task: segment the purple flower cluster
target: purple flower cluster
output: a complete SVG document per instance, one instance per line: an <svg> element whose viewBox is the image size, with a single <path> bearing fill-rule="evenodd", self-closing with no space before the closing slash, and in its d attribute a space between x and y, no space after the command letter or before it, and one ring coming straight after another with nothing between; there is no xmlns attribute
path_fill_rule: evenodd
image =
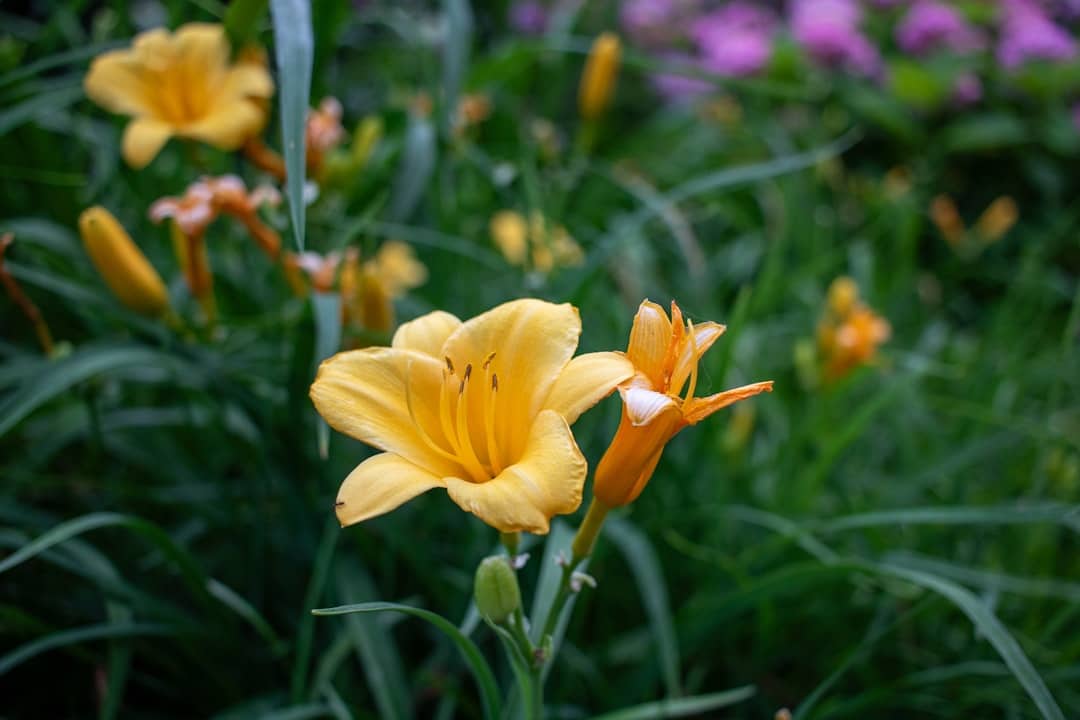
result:
<svg viewBox="0 0 1080 720"><path fill-rule="evenodd" d="M1073 59L1077 53L1077 43L1070 34L1052 20L1043 6L1034 0L1002 0L1002 22L996 56L999 64L1006 69L1014 69L1032 61L1061 61Z"/></svg>
<svg viewBox="0 0 1080 720"><path fill-rule="evenodd" d="M876 75L881 68L881 60L877 49L861 31L862 10L857 0L791 0L789 14L792 36L814 61L827 67L841 69L858 74L869 76Z"/></svg>
<svg viewBox="0 0 1080 720"><path fill-rule="evenodd" d="M967 53L985 48L985 39L979 31L967 21L959 11L946 3L935 0L916 0L896 28L895 36L899 47L909 54L920 55L939 50L946 50L958 53Z"/></svg>

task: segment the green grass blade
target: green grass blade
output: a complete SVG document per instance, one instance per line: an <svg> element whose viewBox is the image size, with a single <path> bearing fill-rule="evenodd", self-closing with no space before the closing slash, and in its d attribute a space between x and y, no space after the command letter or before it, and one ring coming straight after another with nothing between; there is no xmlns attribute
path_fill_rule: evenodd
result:
<svg viewBox="0 0 1080 720"><path fill-rule="evenodd" d="M391 222L401 222L408 219L421 201L434 172L437 152L435 131L429 119L413 114L409 120L397 173L393 182L388 217Z"/></svg>
<svg viewBox="0 0 1080 720"><path fill-rule="evenodd" d="M473 20L470 6L467 0L444 0L445 33L442 57L442 91L441 121L443 133L449 136L456 118L459 97L464 76L466 72L471 48Z"/></svg>
<svg viewBox="0 0 1080 720"><path fill-rule="evenodd" d="M1080 534L1080 506L1051 502L1001 506L988 506L922 507L869 512L844 517L825 523L819 530L827 532L894 525L976 525L1058 524Z"/></svg>
<svg viewBox="0 0 1080 720"><path fill-rule="evenodd" d="M53 649L69 646L92 640L131 637L166 636L174 634L174 630L167 625L152 623L106 623L56 632L27 643L0 657L0 676L5 674L16 667L40 654Z"/></svg>
<svg viewBox="0 0 1080 720"><path fill-rule="evenodd" d="M0 113L0 137L44 113L55 113L65 109L77 102L83 95L83 87L79 84L64 87L36 94L25 100L8 105Z"/></svg>
<svg viewBox="0 0 1080 720"><path fill-rule="evenodd" d="M141 346L100 346L81 349L58 363L45 365L39 373L28 380L0 404L0 438L6 434L25 417L42 405L76 385L100 373L134 367L158 366L175 367L177 363L175 356Z"/></svg>
<svg viewBox="0 0 1080 720"><path fill-rule="evenodd" d="M279 88L283 154L287 170L286 190L296 246L302 251L305 246L305 221L306 209L304 198L306 151L305 134L313 66L314 45L312 32L310 3L305 0L271 0L271 7L275 44L275 52L281 87Z"/></svg>
<svg viewBox="0 0 1080 720"><path fill-rule="evenodd" d="M410 606L386 602L370 602L330 608L312 610L313 615L322 616L342 615L352 613L374 613L390 611L403 613L425 620L437 628L453 641L468 665L480 689L484 715L487 720L495 720L500 717L501 705L499 690L492 670L475 644L458 630L452 622L433 612Z"/></svg>
<svg viewBox="0 0 1080 720"><path fill-rule="evenodd" d="M667 587L659 560L653 546L642 532L626 519L614 516L605 524L603 532L622 553L632 572L647 614L658 653L668 697L677 697L681 695L679 652L674 625L668 600Z"/></svg>
<svg viewBox="0 0 1080 720"><path fill-rule="evenodd" d="M592 720L653 720L659 718L674 718L701 714L737 704L753 696L756 692L755 686L743 686L732 690L684 698L652 702L596 716Z"/></svg>
<svg viewBox="0 0 1080 720"><path fill-rule="evenodd" d="M178 545L158 526L140 518L116 513L103 512L85 515L58 525L0 561L0 574L5 572L70 539L89 531L107 527L125 527L146 538L174 563L189 586L199 599L209 599L205 577L189 554Z"/></svg>
<svg viewBox="0 0 1080 720"><path fill-rule="evenodd" d="M928 573L885 563L867 563L880 573L903 579L944 596L965 614L972 622L981 635L987 639L995 649L1031 698L1044 718L1048 720L1065 720L1065 717L1045 683L1017 642L987 605L966 589L950 581Z"/></svg>

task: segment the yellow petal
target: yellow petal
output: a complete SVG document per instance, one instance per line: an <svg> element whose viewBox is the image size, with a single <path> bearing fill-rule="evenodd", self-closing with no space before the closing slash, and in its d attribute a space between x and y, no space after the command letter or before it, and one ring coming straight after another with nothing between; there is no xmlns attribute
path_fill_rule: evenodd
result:
<svg viewBox="0 0 1080 720"><path fill-rule="evenodd" d="M249 138L260 130L265 120L265 112L252 101L246 100L233 100L226 103L220 103L214 106L212 111L197 121L184 127L178 134L203 141L222 150L236 150Z"/></svg>
<svg viewBox="0 0 1080 720"><path fill-rule="evenodd" d="M509 459L519 457L524 447L527 432L557 379L574 353L582 329L577 309L568 304L555 304L535 299L522 299L505 303L465 322L449 336L442 350L460 374L470 363L478 372L494 351L489 368L498 378L498 393L494 409L498 445Z"/></svg>
<svg viewBox="0 0 1080 720"><path fill-rule="evenodd" d="M445 478L450 497L463 509L472 513L501 532L527 531L537 534L547 534L551 516L573 512L580 504L587 465L565 420L553 410L544 410L537 417L530 431L522 459L487 483L473 483L454 477Z"/></svg>
<svg viewBox="0 0 1080 720"><path fill-rule="evenodd" d="M559 412L569 424L573 424L579 416L613 391L618 384L630 378L634 372L634 367L627 357L621 353L607 352L599 352L586 354L573 358L567 365L556 381L543 407Z"/></svg>
<svg viewBox="0 0 1080 720"><path fill-rule="evenodd" d="M144 81L144 76L132 61L131 53L126 50L116 50L101 55L92 62L89 71L84 79L84 90L89 98L111 112L130 115L148 115L154 112L153 90Z"/></svg>
<svg viewBox="0 0 1080 720"><path fill-rule="evenodd" d="M223 25L208 23L188 23L178 28L173 37L173 41L177 56L181 63L189 83L202 82L216 91L229 61L230 47Z"/></svg>
<svg viewBox="0 0 1080 720"><path fill-rule="evenodd" d="M655 388L662 388L664 381L664 364L672 334L672 324L662 307L650 301L646 300L641 303L634 319L627 351L627 355L639 373L644 374Z"/></svg>
<svg viewBox="0 0 1080 720"><path fill-rule="evenodd" d="M704 398L694 398L688 402L685 412L685 419L688 424L695 424L717 411L736 402L763 392L771 392L773 387L773 381L765 381L724 391Z"/></svg>
<svg viewBox="0 0 1080 720"><path fill-rule="evenodd" d="M274 82L265 67L251 63L243 63L235 66L228 71L221 90L221 95L229 95L246 98L271 98L274 92Z"/></svg>
<svg viewBox="0 0 1080 720"><path fill-rule="evenodd" d="M122 153L126 162L134 169L141 169L150 163L173 134L173 128L168 124L155 120L144 118L136 118L127 125L122 139Z"/></svg>
<svg viewBox="0 0 1080 720"><path fill-rule="evenodd" d="M670 413L681 414L679 401L665 394L638 387L630 387L621 391L627 416L634 426L643 426L654 422L661 414Z"/></svg>
<svg viewBox="0 0 1080 720"><path fill-rule="evenodd" d="M381 453L365 460L349 474L340 487L335 504L335 511L342 526L350 525L389 512L427 490L445 485L441 478L393 453Z"/></svg>
<svg viewBox="0 0 1080 720"><path fill-rule="evenodd" d="M435 311L400 325L394 335L391 344L393 348L412 350L426 354L436 358L441 363L443 359L442 349L446 340L462 323L457 317L444 311Z"/></svg>
<svg viewBox="0 0 1080 720"><path fill-rule="evenodd" d="M337 354L322 363L309 393L319 414L335 429L382 450L397 454L439 477L461 473L461 467L439 455L425 439L424 430L434 435L436 443L442 439L438 421L438 393L442 383L442 365L430 356L411 351L387 348L368 348Z"/></svg>

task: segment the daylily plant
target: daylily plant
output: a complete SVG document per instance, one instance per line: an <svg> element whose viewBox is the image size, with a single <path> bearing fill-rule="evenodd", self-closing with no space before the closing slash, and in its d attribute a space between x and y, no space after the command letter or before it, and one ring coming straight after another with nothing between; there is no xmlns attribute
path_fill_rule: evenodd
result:
<svg viewBox="0 0 1080 720"><path fill-rule="evenodd" d="M343 482L335 504L339 521L345 526L380 515L433 488L445 488L453 501L503 533L523 531L545 534L552 516L573 512L580 504L587 466L569 426L585 411L633 375L632 363L621 354L601 351L572 358L582 329L576 307L530 299L510 301L465 322L440 310L400 326L390 346L342 352L323 362L310 392L316 408L333 428L384 451L362 462Z"/></svg>

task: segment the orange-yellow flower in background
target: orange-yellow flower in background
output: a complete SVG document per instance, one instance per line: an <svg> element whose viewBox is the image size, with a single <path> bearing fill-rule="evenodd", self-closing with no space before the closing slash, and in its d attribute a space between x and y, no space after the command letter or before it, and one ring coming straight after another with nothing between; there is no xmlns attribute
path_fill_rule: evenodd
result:
<svg viewBox="0 0 1080 720"><path fill-rule="evenodd" d="M889 323L860 300L858 287L852 278L842 276L834 280L828 291L826 312L818 327L818 346L823 360L825 377L829 379L838 379L856 367L871 362L876 355L878 347L888 339L891 333Z"/></svg>
<svg viewBox="0 0 1080 720"><path fill-rule="evenodd" d="M529 265L532 269L546 274L558 267L579 266L584 260L582 249L562 226L549 224L541 213L533 212L528 221L520 213L510 210L502 210L493 215L489 224L489 230L496 246L510 264L518 266Z"/></svg>
<svg viewBox="0 0 1080 720"><path fill-rule="evenodd" d="M965 225L954 202L948 195L941 194L935 197L930 204L929 213L932 221L949 244L955 248L959 246L963 240L965 233Z"/></svg>
<svg viewBox="0 0 1080 720"><path fill-rule="evenodd" d="M1015 224L1019 216L1019 208L1011 196L1000 196L990 203L977 220L975 226L975 231L981 241L988 244L997 241L1007 233Z"/></svg>
<svg viewBox="0 0 1080 720"><path fill-rule="evenodd" d="M650 479L666 445L679 431L738 401L772 389L773 381L760 382L702 397L695 397L699 360L724 331L725 326L713 322L685 323L677 303L672 302L670 319L661 306L645 299L635 315L626 354L635 368L634 378L618 387L624 403L620 426L595 472L594 493L598 501L608 508L625 505L636 499Z"/></svg>
<svg viewBox="0 0 1080 720"><path fill-rule="evenodd" d="M619 353L591 353L572 358L582 328L576 307L531 299L511 301L464 322L446 312L436 311L399 327L390 346L339 353L322 363L310 393L316 408L333 428L384 451L360 464L343 482L335 505L339 521L346 526L387 512L429 489L444 487L454 502L501 532L547 533L552 516L572 512L579 506L587 467L568 425L633 374L631 363Z"/></svg>
<svg viewBox="0 0 1080 720"><path fill-rule="evenodd" d="M347 319L370 331L388 333L393 329L395 322L394 300L409 290L422 285L428 278L427 268L416 257L411 247L404 242L391 240L381 245L374 258L360 264L358 256L342 267L341 289Z"/></svg>
<svg viewBox="0 0 1080 720"><path fill-rule="evenodd" d="M151 316L161 315L169 306L167 290L159 275L114 216L102 206L95 206L83 211L78 222L81 237L85 248L97 270L112 292L123 304L139 313Z"/></svg>
<svg viewBox="0 0 1080 720"><path fill-rule="evenodd" d="M617 35L611 32L604 32L596 38L587 57L579 88L579 110L582 117L588 121L597 119L609 105L613 94L618 74L621 52L621 43Z"/></svg>
<svg viewBox="0 0 1080 720"><path fill-rule="evenodd" d="M137 169L147 165L172 136L199 140L224 150L236 150L250 137L259 132L266 122L265 100L273 95L273 82L266 68L258 62L230 62L230 45L220 24L192 23L183 26L173 33L161 28L145 32L136 37L130 49L110 51L96 58L84 80L85 91L92 100L112 112L134 117L123 132L122 153L128 164Z"/></svg>

